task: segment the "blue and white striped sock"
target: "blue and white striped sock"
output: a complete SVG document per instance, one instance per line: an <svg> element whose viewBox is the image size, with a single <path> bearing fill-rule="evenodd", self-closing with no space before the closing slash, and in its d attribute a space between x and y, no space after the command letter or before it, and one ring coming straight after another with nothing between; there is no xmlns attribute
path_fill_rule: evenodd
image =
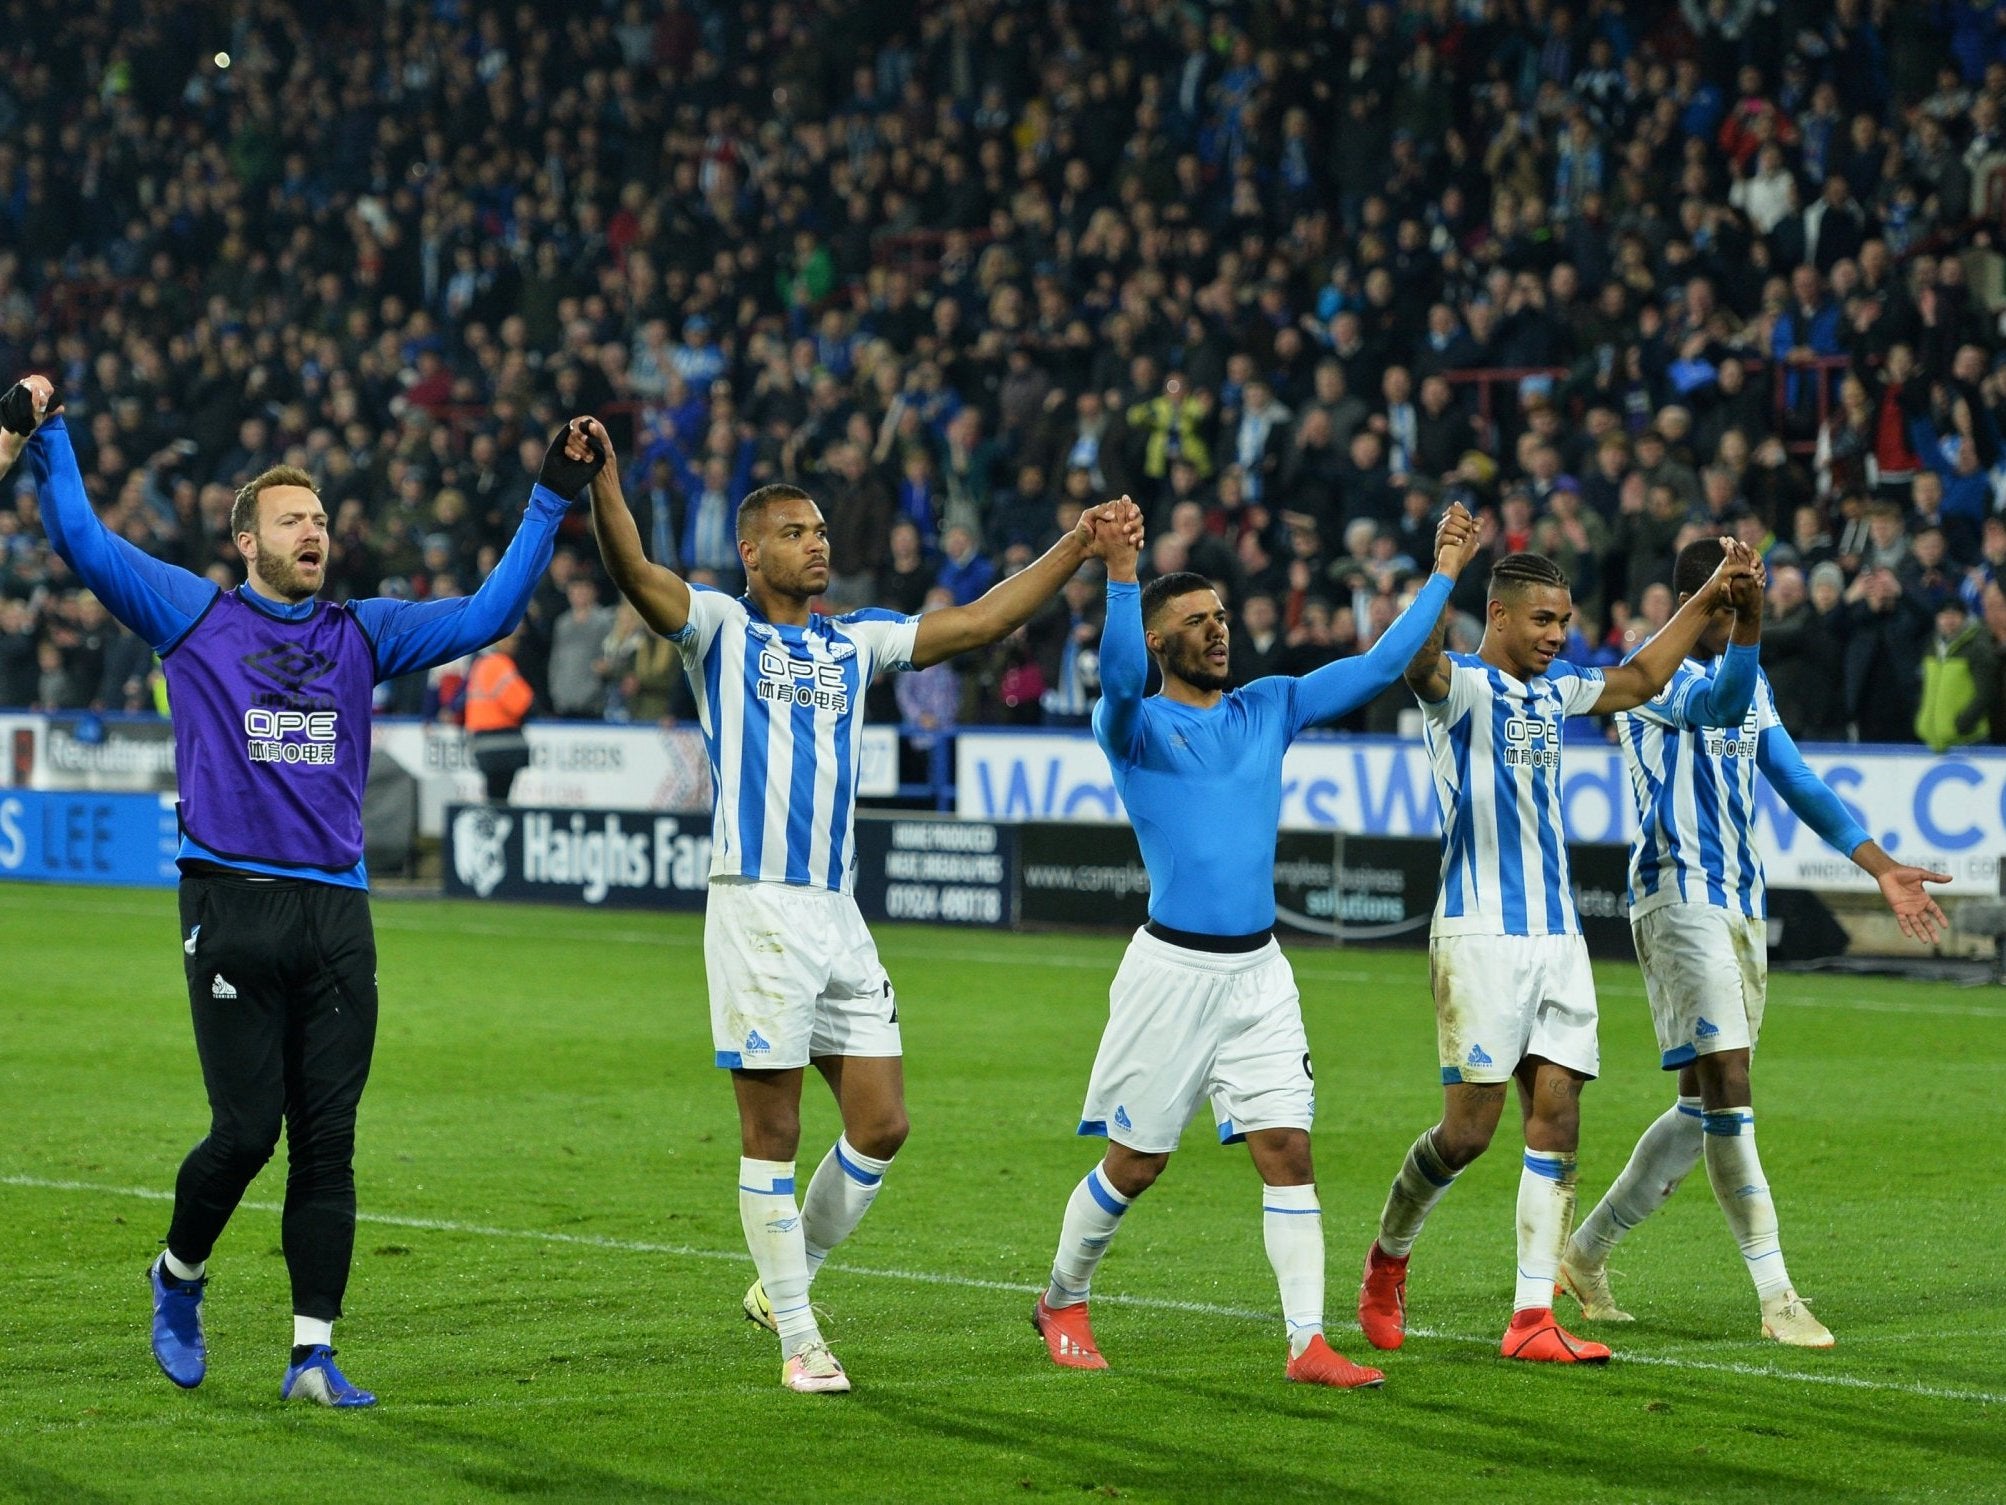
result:
<svg viewBox="0 0 2006 1505"><path fill-rule="evenodd" d="M1419 1136L1406 1154L1383 1209L1377 1241L1382 1253L1397 1258L1407 1257L1428 1214L1453 1183L1457 1174L1444 1163L1434 1146L1432 1128Z"/></svg>
<svg viewBox="0 0 2006 1505"><path fill-rule="evenodd" d="M809 1279L800 1217L795 1198L795 1162L772 1162L743 1156L740 1163L738 1187L742 1229L779 1332L783 1355L790 1357L804 1347L822 1342L808 1299Z"/></svg>
<svg viewBox="0 0 2006 1505"><path fill-rule="evenodd" d="M882 1160L862 1154L841 1135L816 1170L801 1206L802 1230L810 1282L834 1248L852 1234L876 1198L891 1159Z"/></svg>
<svg viewBox="0 0 2006 1505"><path fill-rule="evenodd" d="M1054 1308L1083 1303L1088 1299L1092 1276L1131 1202L1109 1183L1101 1166L1096 1166L1077 1184L1068 1201L1045 1303Z"/></svg>
<svg viewBox="0 0 2006 1505"><path fill-rule="evenodd" d="M1325 1255L1320 1201L1314 1184L1263 1187L1263 1228L1266 1251L1277 1278L1292 1357L1300 1354L1313 1338L1323 1333L1325 1282Z"/></svg>
<svg viewBox="0 0 2006 1505"><path fill-rule="evenodd" d="M1790 1280L1781 1250L1778 1218L1756 1147L1753 1108L1743 1107L1708 1112L1703 1116L1704 1152L1708 1177L1744 1260L1759 1297L1767 1299L1790 1289Z"/></svg>
<svg viewBox="0 0 2006 1505"><path fill-rule="evenodd" d="M1683 1095L1645 1129L1620 1175L1574 1233L1571 1246L1576 1262L1587 1267L1599 1266L1627 1233L1668 1201L1699 1160L1702 1152L1701 1099Z"/></svg>
<svg viewBox="0 0 2006 1505"><path fill-rule="evenodd" d="M1551 1308L1559 1260L1568 1236L1576 1200L1577 1164L1574 1154L1526 1149L1517 1204L1517 1273L1513 1311Z"/></svg>

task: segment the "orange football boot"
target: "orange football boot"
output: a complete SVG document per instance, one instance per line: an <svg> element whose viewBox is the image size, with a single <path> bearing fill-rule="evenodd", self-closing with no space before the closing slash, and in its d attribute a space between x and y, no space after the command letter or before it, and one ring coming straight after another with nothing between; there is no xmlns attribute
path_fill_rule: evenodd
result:
<svg viewBox="0 0 2006 1505"><path fill-rule="evenodd" d="M1100 1371L1109 1367L1097 1347L1091 1331L1087 1304L1083 1302L1055 1309L1047 1305L1044 1296L1040 1295L1033 1309L1032 1324L1045 1340L1051 1358L1058 1366Z"/></svg>
<svg viewBox="0 0 2006 1505"><path fill-rule="evenodd" d="M1358 1303L1359 1324L1369 1343L1378 1350L1394 1350L1403 1346L1405 1331L1405 1289L1408 1258L1385 1255L1375 1240L1367 1253Z"/></svg>
<svg viewBox="0 0 2006 1505"><path fill-rule="evenodd" d="M1288 1381L1346 1389L1378 1387L1384 1383L1384 1376L1381 1370L1355 1364L1330 1347L1322 1334L1312 1338L1302 1352L1289 1360L1285 1373Z"/></svg>
<svg viewBox="0 0 2006 1505"><path fill-rule="evenodd" d="M1563 1363L1607 1363L1611 1357L1611 1350L1603 1344L1574 1337L1559 1326L1550 1307L1516 1311L1501 1343L1501 1352L1506 1358L1536 1362Z"/></svg>

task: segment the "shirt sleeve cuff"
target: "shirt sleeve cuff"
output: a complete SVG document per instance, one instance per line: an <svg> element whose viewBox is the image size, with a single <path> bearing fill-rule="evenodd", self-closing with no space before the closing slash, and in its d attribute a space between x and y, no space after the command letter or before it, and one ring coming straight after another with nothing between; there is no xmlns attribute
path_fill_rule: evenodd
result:
<svg viewBox="0 0 2006 1505"><path fill-rule="evenodd" d="M551 514L560 516L569 510L572 502L539 483L533 486L530 495L529 507Z"/></svg>
<svg viewBox="0 0 2006 1505"><path fill-rule="evenodd" d="M1113 596L1139 593L1140 587L1139 582L1129 581L1117 581L1110 578L1106 583L1107 595Z"/></svg>

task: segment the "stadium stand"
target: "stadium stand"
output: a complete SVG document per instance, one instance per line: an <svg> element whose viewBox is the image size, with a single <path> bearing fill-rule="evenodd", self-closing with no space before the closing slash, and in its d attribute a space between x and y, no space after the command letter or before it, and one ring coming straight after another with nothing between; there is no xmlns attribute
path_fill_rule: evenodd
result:
<svg viewBox="0 0 2006 1505"><path fill-rule="evenodd" d="M1762 549L1774 583L1765 655L1785 718L1807 736L1912 742L1942 600L1961 595L1987 638L2006 646L1999 307L2006 301L2006 34L1978 0L1409 0L1396 4L765 0L187 6L82 0L0 33L0 372L57 376L95 504L137 547L235 582L230 492L270 463L309 468L334 520L336 593L453 594L490 568L556 422L588 408L609 423L651 551L697 578L730 582L729 509L750 485L786 478L821 498L838 544L834 601L963 599L1043 545L1081 502L1131 492L1151 519L1150 570L1201 569L1227 586L1248 674L1357 653L1389 622L1445 497L1479 511L1489 552L1545 551L1576 581L1582 661L1613 662L1665 616L1672 554L1687 537L1732 530ZM51 556L24 467L0 487L0 705L150 710L149 662ZM548 714L553 640L566 640L564 707L617 719L689 715L679 679L627 615L581 656L574 640L602 617L569 583L599 584L588 530L575 518L520 655ZM1064 599L1018 638L928 686L929 725L1080 720L1096 694L1093 603ZM389 686L382 709L452 717L456 674ZM1997 707L2000 654L1982 654L1981 705ZM1352 724L1389 728L1391 701ZM1481 609L1477 568L1456 603Z"/></svg>

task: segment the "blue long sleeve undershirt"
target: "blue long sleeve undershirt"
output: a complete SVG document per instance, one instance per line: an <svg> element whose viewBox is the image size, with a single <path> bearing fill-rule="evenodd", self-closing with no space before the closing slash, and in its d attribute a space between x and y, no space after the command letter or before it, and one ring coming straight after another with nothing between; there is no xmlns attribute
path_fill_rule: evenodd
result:
<svg viewBox="0 0 2006 1505"><path fill-rule="evenodd" d="M1755 693L1759 660L1759 646L1729 643L1719 670L1708 678L1703 689L1697 690L1686 700L1684 720L1688 726L1722 728L1739 726L1745 719Z"/></svg>
<svg viewBox="0 0 2006 1505"><path fill-rule="evenodd" d="M1781 795L1789 808L1827 844L1849 857L1871 839L1834 792L1810 768L1787 731L1779 725L1764 728L1757 741L1757 768Z"/></svg>
<svg viewBox="0 0 2006 1505"><path fill-rule="evenodd" d="M55 417L40 428L28 446L47 534L58 553L115 617L163 654L176 644L221 591L212 581L149 555L106 529L90 504L63 419ZM517 624L554 551L555 532L570 503L540 485L533 487L524 520L491 574L471 596L420 602L368 597L350 604L372 647L378 681L430 668L486 646ZM248 583L239 590L244 601L278 620L304 620L319 604L313 599L291 604L267 598Z"/></svg>

